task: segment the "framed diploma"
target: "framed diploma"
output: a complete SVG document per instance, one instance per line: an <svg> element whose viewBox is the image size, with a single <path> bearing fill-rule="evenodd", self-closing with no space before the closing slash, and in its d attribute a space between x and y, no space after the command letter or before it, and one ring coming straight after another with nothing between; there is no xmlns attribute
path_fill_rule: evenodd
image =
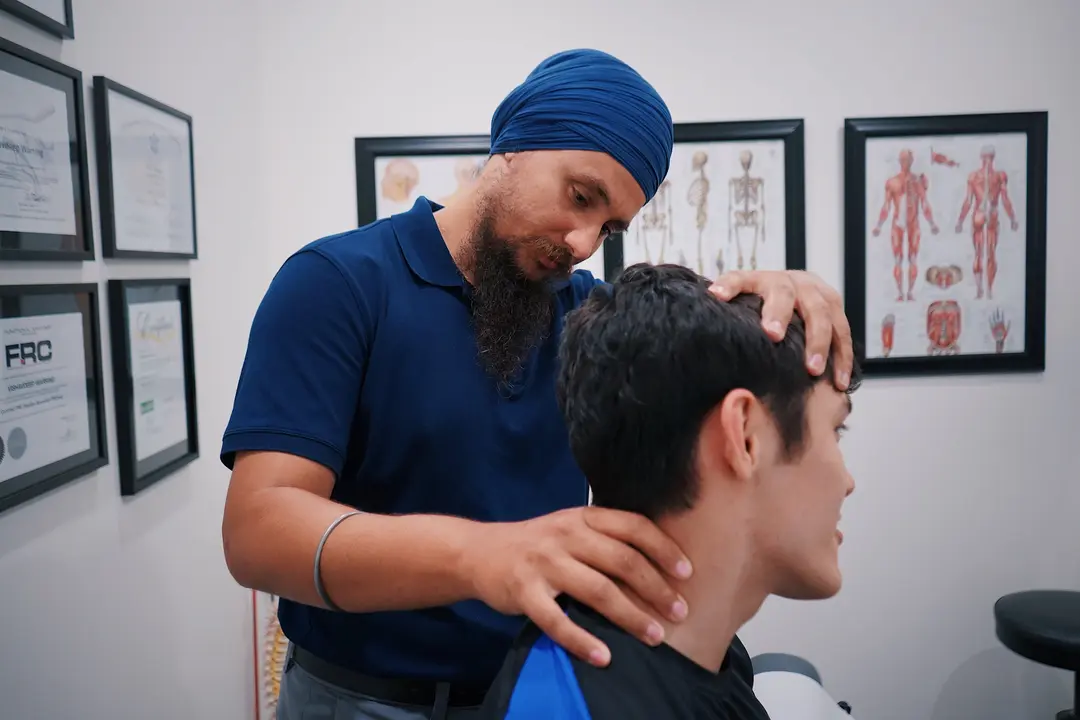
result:
<svg viewBox="0 0 1080 720"><path fill-rule="evenodd" d="M116 400L121 491L123 495L134 495L199 457L190 284L189 279L156 279L152 280L110 280L108 284L110 325Z"/></svg>
<svg viewBox="0 0 1080 720"><path fill-rule="evenodd" d="M95 284L31 285L0 287L0 336L3 346L3 360L0 366L0 511L18 505L100 468L108 463L104 411L98 312L98 292Z"/></svg>
<svg viewBox="0 0 1080 720"><path fill-rule="evenodd" d="M0 9L21 20L59 38L74 39L72 0L0 0Z"/></svg>
<svg viewBox="0 0 1080 720"><path fill-rule="evenodd" d="M0 260L65 261L92 260L94 256L81 72L0 38Z"/></svg>
<svg viewBox="0 0 1080 720"><path fill-rule="evenodd" d="M166 258L195 259L197 255L192 119L188 115L102 76L94 76L95 123L104 257L114 258Z"/></svg>

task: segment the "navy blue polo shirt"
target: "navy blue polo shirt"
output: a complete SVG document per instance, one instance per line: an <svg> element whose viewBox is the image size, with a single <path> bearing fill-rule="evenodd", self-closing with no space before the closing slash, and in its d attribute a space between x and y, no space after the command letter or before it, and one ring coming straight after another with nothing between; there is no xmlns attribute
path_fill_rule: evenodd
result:
<svg viewBox="0 0 1080 720"><path fill-rule="evenodd" d="M367 512L393 514L447 514L482 521L518 521L587 503L587 484L572 455L554 390L558 345L565 313L579 305L599 281L586 271L577 271L557 290L554 326L547 341L532 353L512 390L500 389L479 364L471 320L469 291L438 230L433 213L439 206L422 198L408 212L311 243L288 258L274 278L254 318L231 418L223 439L220 459L231 469L235 452L246 450L280 451L308 458L330 468L337 476L332 499ZM502 615L477 600L417 611L362 614L335 613L282 599L278 618L291 641L331 662L374 676L432 679L486 686L495 677L525 619Z"/></svg>

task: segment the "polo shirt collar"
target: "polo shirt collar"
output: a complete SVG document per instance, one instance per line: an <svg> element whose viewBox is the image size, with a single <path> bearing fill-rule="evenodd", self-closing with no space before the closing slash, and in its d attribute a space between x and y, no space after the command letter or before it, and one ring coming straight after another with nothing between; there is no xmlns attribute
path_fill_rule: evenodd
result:
<svg viewBox="0 0 1080 720"><path fill-rule="evenodd" d="M409 211L391 216L391 221L400 247L408 264L414 273L429 284L451 288L459 288L463 286L464 280L445 243L434 217L434 212L443 207L421 195Z"/></svg>

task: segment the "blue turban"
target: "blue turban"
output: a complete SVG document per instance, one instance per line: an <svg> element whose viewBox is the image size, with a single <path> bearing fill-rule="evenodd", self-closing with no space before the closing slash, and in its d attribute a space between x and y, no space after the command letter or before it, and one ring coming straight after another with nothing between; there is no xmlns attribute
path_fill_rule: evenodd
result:
<svg viewBox="0 0 1080 720"><path fill-rule="evenodd" d="M634 177L649 201L668 173L673 147L673 125L669 110L655 89L630 66L607 53L587 48L561 52L544 60L502 102L493 115L491 126L491 154L536 150L580 150L604 152L614 158Z"/></svg>

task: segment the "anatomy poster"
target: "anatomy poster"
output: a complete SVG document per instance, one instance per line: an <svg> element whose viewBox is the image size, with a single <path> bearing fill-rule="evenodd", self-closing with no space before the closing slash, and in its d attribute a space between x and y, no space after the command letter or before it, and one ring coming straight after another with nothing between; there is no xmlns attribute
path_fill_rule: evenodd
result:
<svg viewBox="0 0 1080 720"><path fill-rule="evenodd" d="M1021 133L870 138L866 142L865 230L866 246L866 357L887 358L1024 352L1027 196L1027 134Z"/></svg>
<svg viewBox="0 0 1080 720"><path fill-rule="evenodd" d="M669 172L653 199L641 210L623 236L623 267L640 262L681 264L711 279L728 270L745 269L786 269L785 203L784 140L681 142L675 145Z"/></svg>
<svg viewBox="0 0 1080 720"><path fill-rule="evenodd" d="M384 156L375 158L376 188L376 212L378 219L409 210L421 195L444 206L474 183L487 159L487 155L432 155L428 156Z"/></svg>

